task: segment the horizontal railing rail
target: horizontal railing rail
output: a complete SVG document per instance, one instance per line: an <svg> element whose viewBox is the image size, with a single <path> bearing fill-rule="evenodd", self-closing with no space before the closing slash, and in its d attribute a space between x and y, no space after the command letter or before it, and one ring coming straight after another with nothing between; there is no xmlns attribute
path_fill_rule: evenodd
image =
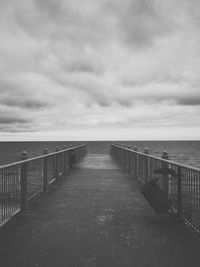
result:
<svg viewBox="0 0 200 267"><path fill-rule="evenodd" d="M169 160L166 152L163 152L162 158L160 158L150 155L147 149L145 149L144 153L139 152L136 147L132 148L126 145L112 144L111 147L111 154L114 159L135 178L139 179L143 184L158 177L158 183L160 187L168 198L172 203L172 207L174 211L178 218L182 220L189 226L199 233L200 233L200 169L171 161Z"/></svg>
<svg viewBox="0 0 200 267"><path fill-rule="evenodd" d="M80 144L82 145L77 145L66 148L62 150L60 150L53 152L46 154L45 154L38 156L28 159L28 158L24 160L20 159L19 161L13 163L5 164L7 165L2 165L0 166L0 170L3 169L7 168L8 167L12 167L22 163L33 161L37 159L42 159L40 158L48 157L52 155L60 154L60 153L65 151L69 151L81 146L85 146L85 144Z"/></svg>
<svg viewBox="0 0 200 267"><path fill-rule="evenodd" d="M48 153L48 149L45 149L43 155L29 159L27 157L27 153L23 151L22 156L20 161L2 166L0 166L0 227L4 224L18 212L27 212L29 207L29 202L34 198L41 192L47 192L50 184L59 179L60 176L65 174L68 168L70 168L86 154L86 146L83 144L63 148L61 151L58 147L54 153Z"/></svg>

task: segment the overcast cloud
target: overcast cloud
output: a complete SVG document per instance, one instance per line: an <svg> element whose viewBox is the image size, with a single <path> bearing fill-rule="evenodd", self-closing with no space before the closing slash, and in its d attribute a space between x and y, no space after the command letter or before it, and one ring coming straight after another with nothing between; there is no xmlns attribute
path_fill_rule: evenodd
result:
<svg viewBox="0 0 200 267"><path fill-rule="evenodd" d="M77 139L121 138L134 139L143 138L147 139L190 138L199 139L200 127L200 37L199 33L200 21L200 0L194 0L100 0L1 0L0 2L0 139L18 139L19 136L32 139L48 138Z"/></svg>

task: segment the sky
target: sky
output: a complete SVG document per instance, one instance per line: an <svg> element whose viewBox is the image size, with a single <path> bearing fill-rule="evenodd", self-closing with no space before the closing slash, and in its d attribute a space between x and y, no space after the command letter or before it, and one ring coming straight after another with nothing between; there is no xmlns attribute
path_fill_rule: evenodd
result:
<svg viewBox="0 0 200 267"><path fill-rule="evenodd" d="M200 16L200 0L72 0L0 0L0 141L11 140L144 140L199 139L200 135Z"/></svg>

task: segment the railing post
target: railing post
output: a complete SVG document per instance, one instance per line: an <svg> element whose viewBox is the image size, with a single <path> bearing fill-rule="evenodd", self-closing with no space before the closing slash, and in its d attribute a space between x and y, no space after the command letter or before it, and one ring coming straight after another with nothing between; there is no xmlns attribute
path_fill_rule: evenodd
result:
<svg viewBox="0 0 200 267"><path fill-rule="evenodd" d="M75 164L78 160L78 149L77 147L74 151L75 155Z"/></svg>
<svg viewBox="0 0 200 267"><path fill-rule="evenodd" d="M126 143L125 145L124 143L123 148L124 154L123 152L124 157L123 168L126 169L126 160L127 158L126 151L125 147L126 149Z"/></svg>
<svg viewBox="0 0 200 267"><path fill-rule="evenodd" d="M113 147L114 149L113 144L111 144L110 151L110 155L113 156L114 156L113 153Z"/></svg>
<svg viewBox="0 0 200 267"><path fill-rule="evenodd" d="M147 156L149 153L149 152L148 148L145 148L144 153L145 155L146 153L145 160L145 165L144 163L145 168L144 172L145 176L145 183L148 182L149 178L149 157Z"/></svg>
<svg viewBox="0 0 200 267"><path fill-rule="evenodd" d="M77 161L81 160L80 159L80 147L78 147L77 150Z"/></svg>
<svg viewBox="0 0 200 267"><path fill-rule="evenodd" d="M117 148L113 147L113 144L111 147L111 152L112 156L116 161L116 149Z"/></svg>
<svg viewBox="0 0 200 267"><path fill-rule="evenodd" d="M123 163L123 149L124 148L120 147L121 159L120 164L122 167Z"/></svg>
<svg viewBox="0 0 200 267"><path fill-rule="evenodd" d="M67 166L67 152L65 151L67 148L65 144L64 146L63 149L64 147L63 158L63 174L67 173L66 172Z"/></svg>
<svg viewBox="0 0 200 267"><path fill-rule="evenodd" d="M111 153L112 157L116 160L116 149L112 144L111 149Z"/></svg>
<svg viewBox="0 0 200 267"><path fill-rule="evenodd" d="M76 149L73 150L74 158L74 162L73 162L75 165L76 161Z"/></svg>
<svg viewBox="0 0 200 267"><path fill-rule="evenodd" d="M181 187L181 180L182 176L181 167L178 167L178 175L177 179L178 177L177 184L177 215L180 220L182 216L182 203L181 190L182 192Z"/></svg>
<svg viewBox="0 0 200 267"><path fill-rule="evenodd" d="M119 162L121 166L122 164L122 148L121 147L117 149L119 149Z"/></svg>
<svg viewBox="0 0 200 267"><path fill-rule="evenodd" d="M126 169L128 172L129 166L129 151L127 149L128 148L126 145Z"/></svg>
<svg viewBox="0 0 200 267"><path fill-rule="evenodd" d="M137 152L138 150L136 146L134 146L134 151L135 151L134 155L135 153L134 162L134 178L137 179L138 179L138 156Z"/></svg>
<svg viewBox="0 0 200 267"><path fill-rule="evenodd" d="M28 163L26 162L22 163L21 162L20 169L20 178L21 196L21 201L20 206L21 212L25 213L27 212L29 208L28 197ZM23 151L21 156L21 160L25 160L29 157L26 156L28 155L26 151Z"/></svg>
<svg viewBox="0 0 200 267"><path fill-rule="evenodd" d="M55 154L55 164L54 168L55 178L57 180L59 175L58 174L58 165L59 167L58 162L59 158L58 160L58 154ZM57 145L56 150L57 153L59 151L59 147Z"/></svg>
<svg viewBox="0 0 200 267"><path fill-rule="evenodd" d="M124 147L122 148L123 150L123 159L122 166L124 169L125 163L126 156Z"/></svg>
<svg viewBox="0 0 200 267"><path fill-rule="evenodd" d="M78 147L77 150L77 159L79 162L80 157L81 159L80 155L81 151L81 147Z"/></svg>
<svg viewBox="0 0 200 267"><path fill-rule="evenodd" d="M129 173L131 173L131 152L129 151L127 151L127 155L128 159L127 158L128 164L127 168ZM130 151L131 147L129 144L127 147Z"/></svg>
<svg viewBox="0 0 200 267"><path fill-rule="evenodd" d="M82 148L81 157L84 157L87 153L87 149L85 144Z"/></svg>
<svg viewBox="0 0 200 267"><path fill-rule="evenodd" d="M133 149L132 147L131 156L131 170L130 171L133 176L134 176L134 154Z"/></svg>
<svg viewBox="0 0 200 267"><path fill-rule="evenodd" d="M43 192L48 192L48 157L44 157L43 160ZM48 153L48 148L45 148L43 154L43 155L47 155Z"/></svg>
<svg viewBox="0 0 200 267"><path fill-rule="evenodd" d="M122 153L122 158L121 165L123 169L124 163L124 147L122 145L121 149Z"/></svg>
<svg viewBox="0 0 200 267"><path fill-rule="evenodd" d="M117 160L119 164L120 156L120 149L117 147L115 147L115 148L117 155Z"/></svg>
<svg viewBox="0 0 200 267"><path fill-rule="evenodd" d="M169 190L169 174L165 173L163 174L162 175L162 184L163 190L168 198ZM169 156L167 152L168 151L164 151L162 154L161 158L164 159L169 160ZM162 167L160 168L164 169L168 169L169 167L169 166L168 162L162 162L161 165L162 163Z"/></svg>
<svg viewBox="0 0 200 267"><path fill-rule="evenodd" d="M72 168L72 167L75 162L75 155L74 150L70 150L70 168Z"/></svg>
<svg viewBox="0 0 200 267"><path fill-rule="evenodd" d="M121 167L123 167L124 161L124 149L122 144L121 146Z"/></svg>
<svg viewBox="0 0 200 267"><path fill-rule="evenodd" d="M70 168L70 152L71 151L67 150L67 168ZM68 146L68 148L69 148L69 147Z"/></svg>

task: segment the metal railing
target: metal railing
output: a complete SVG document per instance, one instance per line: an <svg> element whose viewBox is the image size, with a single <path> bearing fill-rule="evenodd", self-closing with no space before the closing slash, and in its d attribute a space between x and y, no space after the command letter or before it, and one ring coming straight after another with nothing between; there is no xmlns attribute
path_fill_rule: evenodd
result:
<svg viewBox="0 0 200 267"><path fill-rule="evenodd" d="M132 148L126 145L112 144L111 147L111 154L114 159L135 178L139 179L143 184L158 177L158 183L161 188L172 203L172 207L175 213L179 219L184 220L185 223L199 233L200 233L200 169L188 166L181 164L168 160L168 156L166 152L163 152L162 158L155 157L148 154L147 148L144 153L138 152L136 147Z"/></svg>
<svg viewBox="0 0 200 267"><path fill-rule="evenodd" d="M83 144L77 145L66 148L66 147L62 150L57 149L55 153L49 153L46 148L43 155L31 159L27 159L27 153L25 152L22 153L21 161L3 166L0 166L0 227L4 224L13 216L20 211L25 212L29 209L29 201L36 197L39 193L43 192L47 192L50 184L66 173L67 169L70 168L86 154L86 146Z"/></svg>

